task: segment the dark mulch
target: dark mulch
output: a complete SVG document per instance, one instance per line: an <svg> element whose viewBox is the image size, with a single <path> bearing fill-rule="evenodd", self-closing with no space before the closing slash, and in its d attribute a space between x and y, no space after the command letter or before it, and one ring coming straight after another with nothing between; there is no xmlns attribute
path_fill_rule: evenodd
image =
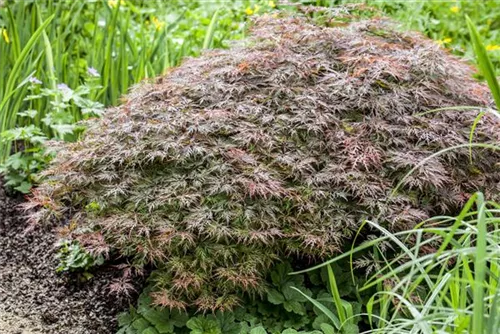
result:
<svg viewBox="0 0 500 334"><path fill-rule="evenodd" d="M125 302L110 296L106 288L112 278L112 272L104 270L97 272L91 280L83 284L75 284L74 278L56 273L57 261L55 257L55 248L56 234L51 227L39 227L27 232L28 225L21 212L16 209L21 199L8 198L0 183L0 333L5 334L38 333L63 334L104 334L116 332L116 314L126 307Z"/></svg>

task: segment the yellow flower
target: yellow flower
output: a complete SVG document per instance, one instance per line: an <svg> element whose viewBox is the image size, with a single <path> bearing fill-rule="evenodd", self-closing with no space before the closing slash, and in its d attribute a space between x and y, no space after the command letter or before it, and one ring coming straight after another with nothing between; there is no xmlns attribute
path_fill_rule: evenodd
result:
<svg viewBox="0 0 500 334"><path fill-rule="evenodd" d="M250 16L250 15L254 14L254 12L251 7L247 7L245 11L246 14Z"/></svg>
<svg viewBox="0 0 500 334"><path fill-rule="evenodd" d="M0 29L2 37L3 37L4 41L8 44L10 43L10 39L8 33L6 29L2 28L3 29Z"/></svg>
<svg viewBox="0 0 500 334"><path fill-rule="evenodd" d="M112 8L116 8L118 4L118 1L116 0L108 0L108 5ZM126 0L120 0L120 5L123 6L126 4L125 1Z"/></svg>
<svg viewBox="0 0 500 334"><path fill-rule="evenodd" d="M486 50L489 51L493 51L500 50L500 45L494 45L490 44L486 46Z"/></svg>
<svg viewBox="0 0 500 334"><path fill-rule="evenodd" d="M271 0L272 1L269 1L268 5L270 6L268 7L275 8L276 7L276 3L275 2Z"/></svg>
<svg viewBox="0 0 500 334"><path fill-rule="evenodd" d="M152 21L157 31L161 30L165 25L165 22L164 22L157 19L159 18L153 17Z"/></svg>
<svg viewBox="0 0 500 334"><path fill-rule="evenodd" d="M452 39L450 38L445 38L441 40L438 40L436 41L439 45L448 44L452 42Z"/></svg>
<svg viewBox="0 0 500 334"><path fill-rule="evenodd" d="M454 6L450 8L450 10L452 13L456 13L455 14L460 12L460 8L458 6Z"/></svg>
<svg viewBox="0 0 500 334"><path fill-rule="evenodd" d="M259 11L260 7L259 5L255 5L254 8L254 13L257 13Z"/></svg>

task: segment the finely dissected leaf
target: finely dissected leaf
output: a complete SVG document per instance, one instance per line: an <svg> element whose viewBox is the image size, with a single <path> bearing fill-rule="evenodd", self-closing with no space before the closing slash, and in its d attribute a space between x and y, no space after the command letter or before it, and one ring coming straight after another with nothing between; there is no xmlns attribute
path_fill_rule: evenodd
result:
<svg viewBox="0 0 500 334"><path fill-rule="evenodd" d="M498 120L488 112L475 125L476 146L467 144L472 119L489 104L491 96L486 86L474 81L470 67L449 54L433 42L417 34L401 32L385 20L360 20L345 10L333 10L313 16L261 16L252 24L249 40L229 50L206 51L202 57L190 59L160 79L135 88L122 106L108 110L102 119L85 121L88 128L79 143L57 145L58 154L28 206L40 208L33 219L74 219L80 228L78 238L91 240L88 246L92 248L92 233L101 233L104 243L120 261L127 259L134 268L155 268L153 302L164 307L184 310L192 307L202 312L226 311L241 305L241 295L265 295L270 269L291 255L317 261L330 259L339 253L368 218L383 228L372 233L402 231L438 213L457 213L470 194L482 188L492 200L499 199L500 170L494 166L500 160L500 152L486 149L498 141ZM286 309L303 315L303 295L295 299L292 287L301 288L303 284L284 264L271 276L272 288L283 295ZM112 81L115 68L110 57L102 77ZM329 27L323 23L342 19L346 27ZM463 111L445 110L460 105L477 106ZM101 208L88 213L84 208L97 201ZM136 69L144 74L149 65L145 62ZM279 303L281 298L274 294L269 300ZM473 167L469 163L469 146L472 150ZM400 183L394 196L387 196ZM425 113L440 107L441 112Z"/></svg>

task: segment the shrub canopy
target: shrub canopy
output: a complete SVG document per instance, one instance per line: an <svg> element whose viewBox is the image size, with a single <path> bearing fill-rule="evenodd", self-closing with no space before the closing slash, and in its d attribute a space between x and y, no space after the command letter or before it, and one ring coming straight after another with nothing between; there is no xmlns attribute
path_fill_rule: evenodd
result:
<svg viewBox="0 0 500 334"><path fill-rule="evenodd" d="M470 130L481 108L490 105L491 98L486 87L472 79L472 69L433 42L416 33L398 32L391 23L382 19L347 21L340 15L321 20L298 16L262 17L254 21L249 39L228 50L209 51L197 59L190 59L154 83L144 84L134 90L123 105L109 110L103 118L90 121L84 138L77 143L60 144L58 156L46 174L46 179L31 199L33 206L41 206L32 218L70 220L78 227L71 233L92 252L124 258L136 267L152 266L157 269L154 279L157 289L153 296L157 304L177 308L194 306L201 310L227 309L235 305L242 293L255 294L265 290L264 278L269 267L280 259L291 257L312 261L325 259L340 251L365 218L374 219L393 230L408 228L432 215L456 212L472 192L482 190L489 198L498 199L500 176L498 166L499 154L484 148L474 148L470 157L468 148L449 150L431 159L406 179L396 195L391 196L391 189L413 168L425 158L441 150L468 142ZM490 115L484 115L475 128L474 142L499 142L498 122ZM422 113L429 110L453 106L478 106L471 109Z"/></svg>

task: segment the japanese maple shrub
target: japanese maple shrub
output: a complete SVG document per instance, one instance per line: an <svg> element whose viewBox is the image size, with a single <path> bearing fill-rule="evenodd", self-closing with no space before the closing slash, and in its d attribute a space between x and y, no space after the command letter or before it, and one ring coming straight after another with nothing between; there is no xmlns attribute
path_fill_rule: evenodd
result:
<svg viewBox="0 0 500 334"><path fill-rule="evenodd" d="M88 130L80 142L60 145L58 155L45 174L46 180L34 193L30 205L40 207L32 219L72 221L72 234L90 253L123 258L136 268L155 267L153 299L156 304L172 308L196 307L200 310L222 310L234 307L242 294L256 295L266 290L264 279L270 267L281 259L290 258L318 261L331 257L347 243L364 218L376 219L393 231L408 228L432 215L456 212L477 189L485 192L488 198L499 200L499 153L483 148L457 148L437 155L407 178L395 196L389 196L395 185L423 159L443 149L468 143L475 116L492 102L487 88L472 79L472 69L420 34L399 32L391 23L381 19L345 21L346 14L329 15L321 20L298 16L262 17L254 21L249 38L231 49L206 52L201 58L190 59L154 83L145 83L133 91L121 107L110 109L102 119L87 121ZM474 141L485 144L500 140L497 119L486 114L475 127ZM432 109L466 105L478 108L424 113Z"/></svg>

